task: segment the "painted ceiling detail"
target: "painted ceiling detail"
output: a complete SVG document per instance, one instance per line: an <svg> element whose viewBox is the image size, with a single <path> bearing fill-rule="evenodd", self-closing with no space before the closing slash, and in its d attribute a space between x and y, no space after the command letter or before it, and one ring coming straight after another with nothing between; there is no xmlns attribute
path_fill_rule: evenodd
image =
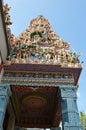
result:
<svg viewBox="0 0 86 130"><path fill-rule="evenodd" d="M81 68L81 64L76 53L71 50L70 44L66 42L57 35L53 30L50 24L50 22L41 15L40 15L35 18L36 19L31 20L30 25L30 26L18 36L17 37L12 34L8 36L8 37L10 44L10 53L6 60L5 64L46 64L61 65L62 67Z"/></svg>
<svg viewBox="0 0 86 130"><path fill-rule="evenodd" d="M58 126L60 122L61 118L61 110L60 105L58 101L57 94L59 94L58 92L58 88L50 87L40 87L34 86L36 87L28 86L12 86L12 91L13 93L12 100L15 112L16 118L16 125L28 127L37 127L42 128L54 126ZM35 89L36 89L36 91L32 91ZM57 119L58 117L58 121Z"/></svg>

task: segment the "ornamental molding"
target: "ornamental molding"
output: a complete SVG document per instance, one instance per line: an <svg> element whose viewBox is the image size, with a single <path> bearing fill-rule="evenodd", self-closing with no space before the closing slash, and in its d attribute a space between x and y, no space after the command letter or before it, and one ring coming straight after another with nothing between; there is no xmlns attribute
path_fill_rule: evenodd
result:
<svg viewBox="0 0 86 130"><path fill-rule="evenodd" d="M51 86L58 87L59 84L59 86L61 85L65 85L63 84L68 85L70 85L68 84L73 85L74 83L74 79L73 74L67 73L61 73L63 74L59 73L55 74L56 73L32 73L18 72L20 73L14 72L6 72L3 74L2 81L1 79L2 83L8 83L12 85L20 85L18 84L29 86L27 85L34 86Z"/></svg>
<svg viewBox="0 0 86 130"><path fill-rule="evenodd" d="M76 100L77 96L77 92L76 94L77 88L77 87L69 85L64 86L63 84L61 87L60 85L61 92L61 96L63 99L68 98L75 98Z"/></svg>
<svg viewBox="0 0 86 130"><path fill-rule="evenodd" d="M47 78L33 78L19 77L14 77L16 78L12 77L8 78L10 77L3 77L2 79L2 83L8 83L14 85L21 85L19 84L24 85L29 86L27 85L34 86L52 86L57 87L61 85L65 85L63 84L68 85L70 85L68 84L73 85L74 84L74 80L72 79L61 79Z"/></svg>

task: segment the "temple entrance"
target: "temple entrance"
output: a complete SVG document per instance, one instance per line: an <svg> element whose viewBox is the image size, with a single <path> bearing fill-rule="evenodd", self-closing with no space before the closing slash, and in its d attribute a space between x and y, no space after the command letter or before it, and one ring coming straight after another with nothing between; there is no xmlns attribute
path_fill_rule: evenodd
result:
<svg viewBox="0 0 86 130"><path fill-rule="evenodd" d="M51 130L61 130L60 123L62 121L62 130L84 130L80 122L78 110L77 105L77 94L76 94L78 86L78 81L82 68L81 62L80 62L76 53L71 49L70 44L66 42L57 35L52 29L49 21L41 15L38 16L30 22L30 26L23 32L17 37L12 34L11 33L8 25L12 24L10 23L8 14L9 8L7 4L4 8L6 21L6 26L8 38L10 45L9 53L4 61L0 66L0 74L3 71L1 78L0 89L0 130L24 130L28 128L30 129L34 128L45 129L49 128Z"/></svg>

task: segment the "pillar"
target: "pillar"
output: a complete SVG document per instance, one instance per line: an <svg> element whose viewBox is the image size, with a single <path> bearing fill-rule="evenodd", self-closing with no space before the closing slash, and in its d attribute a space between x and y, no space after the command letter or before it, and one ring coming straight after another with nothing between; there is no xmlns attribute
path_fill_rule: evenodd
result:
<svg viewBox="0 0 86 130"><path fill-rule="evenodd" d="M0 84L0 130L3 130L3 123L6 110L7 104L9 100L9 96L11 96L10 85L8 84Z"/></svg>
<svg viewBox="0 0 86 130"><path fill-rule="evenodd" d="M76 94L77 90L77 87L76 86L72 86L66 85L68 86L62 86L60 87L61 93L61 98L62 112L62 130L84 130L80 122L79 114L77 106L77 92Z"/></svg>

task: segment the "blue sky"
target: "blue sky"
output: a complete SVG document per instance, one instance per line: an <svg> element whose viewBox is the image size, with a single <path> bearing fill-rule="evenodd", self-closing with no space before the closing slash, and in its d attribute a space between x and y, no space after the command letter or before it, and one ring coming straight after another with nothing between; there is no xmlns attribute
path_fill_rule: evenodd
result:
<svg viewBox="0 0 86 130"><path fill-rule="evenodd" d="M11 15L11 19L13 23L11 26L11 29L12 33L16 35L16 36L26 29L29 24L30 20L41 14L42 15L48 19L50 21L51 25L55 31L61 38L70 43L73 49L78 53L78 52L82 52L82 56L80 57L81 61L84 61L83 65L83 69L79 80L79 85L78 94L79 92L78 100L78 104L79 110L84 110L86 113L86 87L85 83L86 79L86 41L86 0L4 0L4 3L8 3L11 8L10 15Z"/></svg>

